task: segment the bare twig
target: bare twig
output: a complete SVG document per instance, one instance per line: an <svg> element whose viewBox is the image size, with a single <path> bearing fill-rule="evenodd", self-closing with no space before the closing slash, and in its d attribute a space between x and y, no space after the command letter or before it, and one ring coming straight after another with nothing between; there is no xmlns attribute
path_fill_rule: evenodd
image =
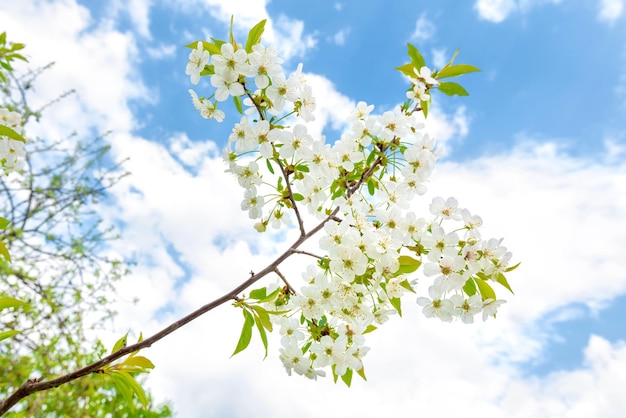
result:
<svg viewBox="0 0 626 418"><path fill-rule="evenodd" d="M274 271L281 279L284 282L288 289L290 293L291 294L295 295L296 293L294 288L290 284L287 280L285 276L277 269L279 268L275 268Z"/></svg>
<svg viewBox="0 0 626 418"><path fill-rule="evenodd" d="M321 260L323 257L320 256L306 251L300 250L295 250L295 248L292 252L292 253L297 254L307 255Z"/></svg>

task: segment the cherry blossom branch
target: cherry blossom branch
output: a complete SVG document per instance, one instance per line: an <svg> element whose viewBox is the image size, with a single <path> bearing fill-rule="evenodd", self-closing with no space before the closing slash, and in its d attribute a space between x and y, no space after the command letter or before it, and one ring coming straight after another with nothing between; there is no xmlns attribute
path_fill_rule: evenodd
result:
<svg viewBox="0 0 626 418"><path fill-rule="evenodd" d="M289 180L289 174L284 167L280 159L275 159L280 167L284 180L285 179L287 191L288 191L288 196L287 196L293 207L300 231L301 236L307 235L306 233L303 220L298 208L291 186L291 182Z"/></svg>
<svg viewBox="0 0 626 418"><path fill-rule="evenodd" d="M292 205L297 219L301 237L307 235L304 227L304 223L293 195L291 184L289 180L289 174L282 163L279 158L273 160L276 161L280 168L284 179L286 183L286 187L288 191L288 198ZM267 119L263 113L261 108L259 104L254 100L254 98L249 90L245 88L245 83L243 86L247 96L248 96L254 105L258 113L261 121Z"/></svg>
<svg viewBox="0 0 626 418"><path fill-rule="evenodd" d="M82 368L54 379L43 381L39 379L34 380L30 379L21 386L12 394L0 403L0 416L2 416L21 400L35 393L52 389L85 376L92 373L96 373L103 367L129 354L151 346L175 331L217 307L230 300L238 300L237 295L268 274L275 271L286 283L286 280L278 270L278 266L294 253L297 248L323 228L324 224L330 220L337 212L337 207L334 212L307 233L301 236L284 252L265 268L248 279L235 288L218 298L194 311L188 315L174 322L162 330L138 343L127 346L105 357Z"/></svg>

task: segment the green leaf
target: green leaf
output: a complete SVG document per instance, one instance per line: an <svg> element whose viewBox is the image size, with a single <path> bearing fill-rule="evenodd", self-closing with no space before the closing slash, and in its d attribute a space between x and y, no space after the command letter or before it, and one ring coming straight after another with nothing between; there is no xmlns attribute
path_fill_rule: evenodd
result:
<svg viewBox="0 0 626 418"><path fill-rule="evenodd" d="M377 329L377 327L371 324L367 326L363 333L364 334L371 332Z"/></svg>
<svg viewBox="0 0 626 418"><path fill-rule="evenodd" d="M10 254L6 246L3 242L0 241L0 256L2 256L9 262L11 262L11 259Z"/></svg>
<svg viewBox="0 0 626 418"><path fill-rule="evenodd" d="M294 200L296 201L300 201L304 200L304 196L298 193L294 193L293 196Z"/></svg>
<svg viewBox="0 0 626 418"><path fill-rule="evenodd" d="M0 297L0 311L5 309L12 308L16 308L29 306L28 303L19 300L14 298L3 296L5 297Z"/></svg>
<svg viewBox="0 0 626 418"><path fill-rule="evenodd" d="M334 200L344 195L345 191L346 190L342 188L338 188L333 194L331 197L331 200Z"/></svg>
<svg viewBox="0 0 626 418"><path fill-rule="evenodd" d="M278 294L281 290L280 288L276 288L274 291L265 297L258 300L259 303L266 303L274 300Z"/></svg>
<svg viewBox="0 0 626 418"><path fill-rule="evenodd" d="M248 53L252 52L252 47L257 44L260 43L266 22L266 18L255 25L249 32L245 48Z"/></svg>
<svg viewBox="0 0 626 418"><path fill-rule="evenodd" d="M6 228L10 223L10 221L9 220L2 217L0 217L0 229L6 229Z"/></svg>
<svg viewBox="0 0 626 418"><path fill-rule="evenodd" d="M408 63L396 68L396 70L400 71L403 74L409 77L415 78L416 76L414 69L415 68L413 64L412 63Z"/></svg>
<svg viewBox="0 0 626 418"><path fill-rule="evenodd" d="M272 322L271 322L268 311L261 307L262 306L255 305L250 307L253 309L257 316L257 322L260 322L263 327L272 333L273 329Z"/></svg>
<svg viewBox="0 0 626 418"><path fill-rule="evenodd" d="M424 65L425 67L425 60L416 47L409 43L408 44L408 54L411 59L412 62L415 69L419 71Z"/></svg>
<svg viewBox="0 0 626 418"><path fill-rule="evenodd" d="M117 376L120 381L125 383L129 389L136 394L140 402L144 407L147 406L148 402L143 389L136 381L133 376L126 372L122 371L116 371L112 373L113 376Z"/></svg>
<svg viewBox="0 0 626 418"><path fill-rule="evenodd" d="M441 71L453 65L454 62L460 51L460 50L461 49L457 48L454 53L452 57L440 71Z"/></svg>
<svg viewBox="0 0 626 418"><path fill-rule="evenodd" d="M342 381L349 387L350 387L353 375L353 370L349 368L348 368L344 374L344 375L341 376Z"/></svg>
<svg viewBox="0 0 626 418"><path fill-rule="evenodd" d="M505 272L510 272L515 270L516 269L520 266L521 262L520 262L515 265L506 269ZM2 229L1 226L0 229Z"/></svg>
<svg viewBox="0 0 626 418"><path fill-rule="evenodd" d="M370 178L367 183L368 192L372 197L375 193L375 186L374 182L372 178Z"/></svg>
<svg viewBox="0 0 626 418"><path fill-rule="evenodd" d="M233 46L234 50L237 50L237 45L234 38L233 33L233 27L234 15L231 15L230 23L229 38L230 42Z"/></svg>
<svg viewBox="0 0 626 418"><path fill-rule="evenodd" d="M500 272L495 280L506 288L513 294L515 294L514 293L509 284L505 276L501 273Z"/></svg>
<svg viewBox="0 0 626 418"><path fill-rule="evenodd" d="M127 339L128 333L127 333L117 341L114 346L111 352L111 354L112 354L120 350L125 347L126 347L127 343Z"/></svg>
<svg viewBox="0 0 626 418"><path fill-rule="evenodd" d="M209 76L215 74L214 65L212 64L208 65L206 65L204 69L200 72L200 76L205 77L205 76Z"/></svg>
<svg viewBox="0 0 626 418"><path fill-rule="evenodd" d="M396 274L398 275L403 274L407 274L415 272L421 265L421 261L405 255L403 255L398 258L399 266L400 266Z"/></svg>
<svg viewBox="0 0 626 418"><path fill-rule="evenodd" d="M477 285L482 298L484 300L491 298L491 299L496 300L496 296L495 292L491 286L484 280L478 277L473 278Z"/></svg>
<svg viewBox="0 0 626 418"><path fill-rule="evenodd" d="M399 298L390 298L389 300L392 306L395 308L398 313L400 317L402 317L401 304L401 299Z"/></svg>
<svg viewBox="0 0 626 418"><path fill-rule="evenodd" d="M262 299L266 297L266 287L262 287L264 288L256 289L251 291L249 297L253 299L258 299L256 300Z"/></svg>
<svg viewBox="0 0 626 418"><path fill-rule="evenodd" d="M471 65L467 64L457 64L459 65L454 65L447 67L445 67L437 73L437 79L460 76L461 75L474 72L479 72L480 69Z"/></svg>
<svg viewBox="0 0 626 418"><path fill-rule="evenodd" d="M357 371L357 374L359 374L363 380L367 381L367 379L364 371L364 367L363 367Z"/></svg>
<svg viewBox="0 0 626 418"><path fill-rule="evenodd" d="M206 41L205 41L195 41L191 43L184 46L187 48L191 48L193 49L197 48L197 46L198 42L201 42L203 46L203 50L207 50L212 55L217 54L217 55L221 54L221 50L219 46L216 45Z"/></svg>
<svg viewBox="0 0 626 418"><path fill-rule="evenodd" d="M0 124L0 136L6 136L12 139L23 142L26 142L26 139L22 137L22 136L12 129L10 127L3 125Z"/></svg>
<svg viewBox="0 0 626 418"><path fill-rule="evenodd" d="M0 332L0 341L11 337L15 335L20 333L19 331L11 330L7 331Z"/></svg>
<svg viewBox="0 0 626 418"><path fill-rule="evenodd" d="M25 48L25 44L21 43L14 43L11 48L12 51L15 51L20 50Z"/></svg>
<svg viewBox="0 0 626 418"><path fill-rule="evenodd" d="M253 317L251 313L244 309L243 314L245 319L240 337L235 350L231 357L244 350L249 345L251 338L252 332L252 328L255 322Z"/></svg>
<svg viewBox="0 0 626 418"><path fill-rule="evenodd" d="M116 388L123 396L127 404L132 406L134 405L133 400L133 391L131 387L128 383L125 377L119 374L119 372L109 372L105 374L111 377Z"/></svg>
<svg viewBox="0 0 626 418"><path fill-rule="evenodd" d="M413 293L416 293L412 286L410 284L407 279L406 279L401 282L400 283L401 286L407 290Z"/></svg>
<svg viewBox="0 0 626 418"><path fill-rule="evenodd" d="M304 172L310 172L309 167L303 164L301 164L296 166L297 171Z"/></svg>
<svg viewBox="0 0 626 418"><path fill-rule="evenodd" d="M477 289L474 280L470 277L465 283L463 287L463 291L470 297L476 294L477 293Z"/></svg>
<svg viewBox="0 0 626 418"><path fill-rule="evenodd" d="M270 172L270 173L274 175L275 173L272 165L271 164L269 159L266 159L266 163L267 167Z"/></svg>
<svg viewBox="0 0 626 418"><path fill-rule="evenodd" d="M153 369L155 367L154 365L150 360L145 357L141 356L134 356L126 359L122 364L127 365L143 368Z"/></svg>
<svg viewBox="0 0 626 418"><path fill-rule="evenodd" d="M430 103L430 99L429 101L425 101L421 100L420 102L420 106L425 118L427 118L429 111Z"/></svg>
<svg viewBox="0 0 626 418"><path fill-rule="evenodd" d="M241 99L237 96L233 96L233 101L237 110L239 114L243 114L243 111Z"/></svg>
<svg viewBox="0 0 626 418"><path fill-rule="evenodd" d="M220 52L221 54L221 46L226 43L225 41L217 39L211 37L211 39L217 48L218 48Z"/></svg>
<svg viewBox="0 0 626 418"><path fill-rule="evenodd" d="M468 96L469 94L460 84L453 82L441 82L437 87L441 92L449 96L455 96L453 95L464 96Z"/></svg>
<svg viewBox="0 0 626 418"><path fill-rule="evenodd" d="M256 319L255 324L258 331L260 335L265 351L265 355L264 359L267 358L268 352L268 346L267 333L266 335L265 329L260 318L257 315Z"/></svg>

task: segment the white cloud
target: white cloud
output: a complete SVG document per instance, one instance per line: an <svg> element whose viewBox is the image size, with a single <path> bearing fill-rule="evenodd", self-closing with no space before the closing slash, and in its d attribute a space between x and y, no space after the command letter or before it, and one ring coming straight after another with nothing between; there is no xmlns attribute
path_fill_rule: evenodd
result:
<svg viewBox="0 0 626 418"><path fill-rule="evenodd" d="M132 0L128 1L116 0L109 3L108 7L105 8L105 13L108 13L108 18L113 20L117 19L120 15L127 14L131 22L131 29L143 38L150 39L151 37L149 26L150 26L150 21L149 16L151 4L151 0Z"/></svg>
<svg viewBox="0 0 626 418"><path fill-rule="evenodd" d="M333 35L333 39L334 43L341 46L345 44L346 40L346 38L350 33L351 29L349 28L344 28L339 31Z"/></svg>
<svg viewBox="0 0 626 418"><path fill-rule="evenodd" d="M536 6L547 3L558 4L562 2L562 0L476 0L474 6L480 18L495 23L499 23L503 21L515 12L527 13L531 9Z"/></svg>
<svg viewBox="0 0 626 418"><path fill-rule="evenodd" d="M450 150L451 144L456 140L460 140L467 136L469 129L470 119L466 112L465 106L460 106L451 114L446 113L435 101L428 114L428 118L424 121L427 132L436 139L440 151L445 156ZM418 116L423 119L423 116Z"/></svg>
<svg viewBox="0 0 626 418"><path fill-rule="evenodd" d="M605 155L605 161L609 164L614 164L623 159L626 154L626 146L624 143L617 140L613 138L609 137L604 139Z"/></svg>
<svg viewBox="0 0 626 418"><path fill-rule="evenodd" d="M150 58L157 60L174 57L177 47L176 45L167 44L162 44L155 47L150 47L146 49L146 52Z"/></svg>
<svg viewBox="0 0 626 418"><path fill-rule="evenodd" d="M613 25L622 14L624 6L624 0L600 0L598 18L600 21Z"/></svg>
<svg viewBox="0 0 626 418"><path fill-rule="evenodd" d="M474 5L475 8L481 18L494 23L499 23L506 19L509 15L515 11L517 7L515 1L516 0L477 0Z"/></svg>
<svg viewBox="0 0 626 418"><path fill-rule="evenodd" d="M333 83L325 77L310 73L305 73L305 78L307 82L311 87L316 101L315 121L307 124L308 130L314 137L321 137L324 127L329 126L336 130L342 130L348 127L347 120L352 110L356 105L354 101L339 92Z"/></svg>
<svg viewBox="0 0 626 418"><path fill-rule="evenodd" d="M416 22L416 23L414 32L411 35L410 39L416 41L424 41L429 39L433 37L436 31L436 27L434 23L427 18L426 12L422 12Z"/></svg>
<svg viewBox="0 0 626 418"><path fill-rule="evenodd" d="M446 55L447 51L445 47L440 49L436 48L433 48L432 52L433 58L433 64L434 68L436 68L440 69L448 62L449 58L448 59Z"/></svg>
<svg viewBox="0 0 626 418"><path fill-rule="evenodd" d="M270 18L266 5L268 1L246 0L241 1L219 0L186 0L182 2L173 3L170 7L184 7L187 13L196 15L199 7L208 9L212 16L228 24L232 16L236 17L234 21L234 30L242 36L247 36L249 29L263 19L268 19L263 37L264 44L278 46L281 52L281 56L286 59L303 56L306 52L317 45L316 34L304 34L304 23L300 20L290 18L282 14L275 18Z"/></svg>
<svg viewBox="0 0 626 418"><path fill-rule="evenodd" d="M44 119L58 121L52 126L32 125L31 133L45 135L50 138L63 138L75 131L86 132L94 126L101 132L109 130L129 130L134 124L134 117L129 108L129 101L147 98L147 90L138 76L135 66L138 57L133 34L119 32L109 27L108 23L93 22L88 10L70 0L63 2L30 2L14 1L4 2L0 15L11 38L26 44L26 53L30 58L29 65L33 67L42 66L54 61L54 69L45 72L29 96L30 105L36 109L61 95L69 85L77 94L64 99L62 105L52 106L47 110ZM91 24L95 27L87 30Z"/></svg>

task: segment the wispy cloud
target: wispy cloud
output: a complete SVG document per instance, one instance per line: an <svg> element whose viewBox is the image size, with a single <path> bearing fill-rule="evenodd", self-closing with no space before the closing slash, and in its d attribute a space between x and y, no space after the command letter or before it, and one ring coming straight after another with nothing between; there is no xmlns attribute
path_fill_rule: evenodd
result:
<svg viewBox="0 0 626 418"><path fill-rule="evenodd" d="M296 57L301 57L309 50L315 47L318 41L316 33L305 33L304 21L289 17L283 14L276 16L270 16L267 7L268 0L244 0L240 1L222 0L184 0L167 6L183 10L192 18L196 16L199 10L207 11L215 18L229 25L231 16L237 16L234 20L234 30L246 36L249 29L263 19L268 19L263 37L265 43L269 45L280 46L281 56L285 59Z"/></svg>
<svg viewBox="0 0 626 418"><path fill-rule="evenodd" d="M495 23L499 23L506 19L510 14L514 12L517 8L515 0L477 0L474 5L474 7L478 13L480 18Z"/></svg>
<svg viewBox="0 0 626 418"><path fill-rule="evenodd" d="M333 35L332 39L334 43L340 46L342 46L345 44L347 36L351 33L351 28L347 27L340 30L336 33Z"/></svg>
<svg viewBox="0 0 626 418"><path fill-rule="evenodd" d="M423 12L416 21L415 28L413 32L410 37L411 40L416 41L424 41L429 39L433 37L436 31L436 26L432 21L428 19L426 12Z"/></svg>
<svg viewBox="0 0 626 418"><path fill-rule="evenodd" d="M622 14L624 7L624 0L600 0L598 15L598 19L603 22L612 25L619 19Z"/></svg>
<svg viewBox="0 0 626 418"><path fill-rule="evenodd" d="M547 3L557 4L562 2L562 0L476 0L474 4L474 8L477 12L480 18L495 23L500 23L516 12L520 12L525 13L537 6Z"/></svg>

